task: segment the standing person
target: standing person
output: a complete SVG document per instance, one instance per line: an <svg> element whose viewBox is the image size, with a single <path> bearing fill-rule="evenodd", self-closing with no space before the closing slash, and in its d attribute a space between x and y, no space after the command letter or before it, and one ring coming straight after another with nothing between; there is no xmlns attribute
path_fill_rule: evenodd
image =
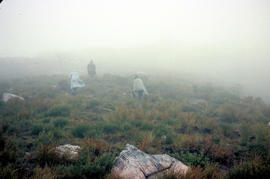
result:
<svg viewBox="0 0 270 179"><path fill-rule="evenodd" d="M141 99L143 95L148 95L148 93L144 85L142 80L136 75L133 82L133 89L132 93L134 98L136 97L137 94L138 96L138 98Z"/></svg>
<svg viewBox="0 0 270 179"><path fill-rule="evenodd" d="M88 73L89 76L93 78L94 77L96 76L96 67L92 59L91 61L88 65L87 67Z"/></svg>

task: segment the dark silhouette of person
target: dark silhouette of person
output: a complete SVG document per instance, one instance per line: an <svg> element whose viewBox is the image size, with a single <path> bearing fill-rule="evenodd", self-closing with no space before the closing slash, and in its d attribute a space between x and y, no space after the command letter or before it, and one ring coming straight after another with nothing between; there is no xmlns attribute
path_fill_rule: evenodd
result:
<svg viewBox="0 0 270 179"><path fill-rule="evenodd" d="M95 77L96 75L96 67L92 59L91 61L88 65L87 68L89 77L90 76L91 77Z"/></svg>

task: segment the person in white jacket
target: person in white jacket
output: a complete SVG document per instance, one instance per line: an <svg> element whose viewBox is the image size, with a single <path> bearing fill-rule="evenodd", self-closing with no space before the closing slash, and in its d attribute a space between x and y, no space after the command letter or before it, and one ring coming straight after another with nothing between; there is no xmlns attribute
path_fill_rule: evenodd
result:
<svg viewBox="0 0 270 179"><path fill-rule="evenodd" d="M80 88L85 87L85 83L79 78L79 74L76 72L71 72L70 74L71 86L71 90L73 95L75 93L77 88Z"/></svg>
<svg viewBox="0 0 270 179"><path fill-rule="evenodd" d="M134 98L136 97L136 94L140 100L141 99L143 95L148 95L148 93L144 85L142 80L136 75L133 82L133 89L132 93Z"/></svg>

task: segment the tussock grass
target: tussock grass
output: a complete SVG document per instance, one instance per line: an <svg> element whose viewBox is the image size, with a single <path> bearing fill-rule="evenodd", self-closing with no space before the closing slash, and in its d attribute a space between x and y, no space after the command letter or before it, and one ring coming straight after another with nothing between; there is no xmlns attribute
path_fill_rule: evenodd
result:
<svg viewBox="0 0 270 179"><path fill-rule="evenodd" d="M93 80L83 77L87 84L85 88L78 90L78 95L71 96L65 76L58 76L53 79L49 77L42 77L34 79L17 80L16 83L6 83L1 86L2 93L13 84L13 88L27 100L23 101L11 100L6 103L0 103L0 156L1 160L0 169L0 175L6 177L19 177L19 175L35 178L96 178L113 177L110 171L115 158L127 143L133 144L142 150L149 153L166 153L188 164L192 169L184 178L230 178L250 176L254 177L259 176L263 173L268 176L270 149L270 128L266 125L270 119L270 108L259 98L236 96L226 89L214 86L200 85L194 86L191 82L187 81L160 79L145 79L150 95L140 101L130 97L131 83L131 78L109 75ZM52 147L67 143L83 147L79 158L75 163L59 160L53 154L48 152ZM252 163L254 156L260 156L259 162ZM31 153L30 158L25 158L25 152ZM204 103L194 103L198 99ZM167 178L180 177L168 175Z"/></svg>

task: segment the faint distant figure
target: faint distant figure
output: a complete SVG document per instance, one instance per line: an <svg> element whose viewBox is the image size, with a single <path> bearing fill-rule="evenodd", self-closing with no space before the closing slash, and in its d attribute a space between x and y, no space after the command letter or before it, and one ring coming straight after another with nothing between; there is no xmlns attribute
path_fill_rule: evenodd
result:
<svg viewBox="0 0 270 179"><path fill-rule="evenodd" d="M75 94L76 90L79 88L85 87L85 83L79 78L79 76L78 72L71 72L70 74L71 86L71 90L72 94Z"/></svg>
<svg viewBox="0 0 270 179"><path fill-rule="evenodd" d="M135 99L137 95L139 99L141 99L143 95L148 95L148 93L144 85L142 80L136 75L134 79L133 85L133 89L132 94Z"/></svg>
<svg viewBox="0 0 270 179"><path fill-rule="evenodd" d="M93 78L94 77L96 76L96 67L92 59L91 61L88 65L87 67L88 73L89 76Z"/></svg>

